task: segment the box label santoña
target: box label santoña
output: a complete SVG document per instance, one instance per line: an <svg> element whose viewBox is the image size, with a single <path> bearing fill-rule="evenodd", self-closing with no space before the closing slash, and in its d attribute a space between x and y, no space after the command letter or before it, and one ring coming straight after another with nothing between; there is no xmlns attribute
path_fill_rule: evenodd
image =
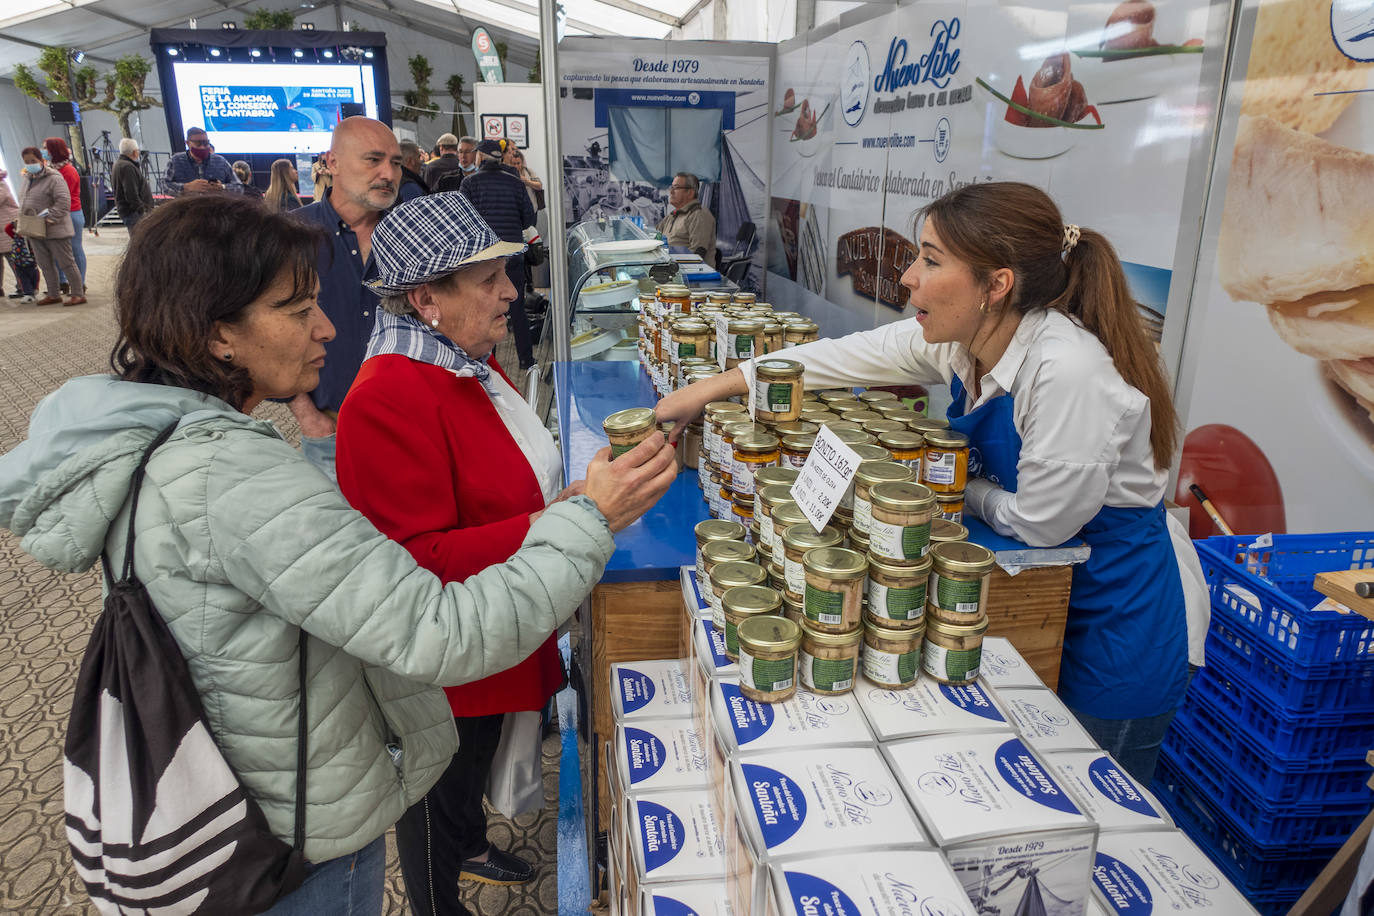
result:
<svg viewBox="0 0 1374 916"><path fill-rule="evenodd" d="M939 853L932 850L890 849L838 855L787 864L778 887L781 896L790 901L795 913L821 916L973 916L975 910Z"/></svg>
<svg viewBox="0 0 1374 916"><path fill-rule="evenodd" d="M801 788L788 776L768 767L752 764L743 764L742 768L765 845L771 849L777 847L795 835L805 821L807 812L807 803Z"/></svg>
<svg viewBox="0 0 1374 916"><path fill-rule="evenodd" d="M638 817L640 822L640 836L643 849L646 874L651 874L668 863L682 850L687 838L683 821L673 812L662 805L641 799L637 804Z"/></svg>
<svg viewBox="0 0 1374 916"><path fill-rule="evenodd" d="M1125 863L1103 853L1097 853L1093 870L1093 880L1110 905L1113 912L1143 916L1149 916L1154 910L1154 902L1149 886L1134 869Z"/></svg>
<svg viewBox="0 0 1374 916"><path fill-rule="evenodd" d="M723 706L716 709L715 714L718 721L723 717L735 739L735 746L744 749L752 749L751 745L779 747L789 744L810 746L871 742L871 733L848 695L828 696L799 692L786 701L771 704L755 702L743 696L737 683L724 681L717 684Z"/></svg>
<svg viewBox="0 0 1374 916"><path fill-rule="evenodd" d="M618 685L621 698L622 710L626 713L637 711L651 702L655 695L656 689L653 679L647 675L633 669L621 668L618 672Z"/></svg>
<svg viewBox="0 0 1374 916"><path fill-rule="evenodd" d="M652 780L659 784L688 782L699 783L704 777L707 769L706 754L701 735L697 730L678 724L681 720L657 723L661 727L661 736L645 728L623 725L623 751L626 773L630 785L635 786ZM654 780L661 773L665 779Z"/></svg>
<svg viewBox="0 0 1374 916"><path fill-rule="evenodd" d="M666 745L656 736L646 731L631 727L625 727L625 735L629 778L631 785L640 783L656 774L666 762L667 750Z"/></svg>
<svg viewBox="0 0 1374 916"><path fill-rule="evenodd" d="M1131 916L1156 916L1195 911L1253 916L1255 910L1204 854L1182 834L1171 831L1147 831L1135 834L1106 834L1101 838L1091 871L1091 880L1101 901L1109 912Z"/></svg>
<svg viewBox="0 0 1374 916"><path fill-rule="evenodd" d="M1081 813L1075 805L1019 739L1012 739L1000 746L996 754L997 769L1008 785L1028 799L1046 807L1066 813L1075 814Z"/></svg>
<svg viewBox="0 0 1374 916"><path fill-rule="evenodd" d="M884 737L931 734L947 731L969 730L973 731L1007 727L1007 721L986 691L977 685L952 686L942 684L923 676L912 686L901 690L861 683L858 688L859 702L877 734ZM865 656L865 673L871 677L869 664L880 658L881 654L869 652ZM872 678L883 683L895 683L891 678Z"/></svg>
<svg viewBox="0 0 1374 916"><path fill-rule="evenodd" d="M785 873L788 890L797 913L807 916L860 916L863 912L848 895L828 881L810 874L789 871Z"/></svg>
<svg viewBox="0 0 1374 916"><path fill-rule="evenodd" d="M1139 791L1131 778L1109 757L1104 755L1090 764L1088 769L1092 787L1104 798L1133 813L1147 817L1160 818L1160 814L1149 801Z"/></svg>

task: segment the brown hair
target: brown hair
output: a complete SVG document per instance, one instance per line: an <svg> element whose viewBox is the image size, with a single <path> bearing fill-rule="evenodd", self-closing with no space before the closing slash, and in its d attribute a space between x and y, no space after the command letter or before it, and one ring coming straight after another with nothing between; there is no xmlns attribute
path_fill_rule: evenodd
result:
<svg viewBox="0 0 1374 916"><path fill-rule="evenodd" d="M1005 304L1020 313L1041 307L1069 314L1101 341L1123 379L1148 397L1151 411L1151 443L1156 469L1166 469L1172 461L1179 424L1168 382L1154 346L1147 335L1113 245L1099 232L1083 228L1076 245L1064 254L1065 228L1058 207L1042 189L1018 182L974 183L947 193L924 208L920 213L931 220L950 253L967 263L980 283L987 283L993 270L1009 267L1015 276Z"/></svg>
<svg viewBox="0 0 1374 916"><path fill-rule="evenodd" d="M321 229L266 210L253 199L220 195L194 195L163 204L138 223L116 275L115 292L119 336L109 359L114 373L125 380L177 386L212 395L239 409L254 390L248 370L214 358L208 345L216 321L233 325L243 319L245 310L287 271L293 287L276 305L283 306L313 295L317 277L316 261L325 237Z"/></svg>
<svg viewBox="0 0 1374 916"><path fill-rule="evenodd" d="M48 137L43 142L44 146L48 152L52 162L56 164L64 162L70 159L71 155L68 145L64 140L58 137Z"/></svg>
<svg viewBox="0 0 1374 916"><path fill-rule="evenodd" d="M269 209L279 212L288 210L288 201L294 202L296 209L301 205L296 186L296 182L291 181L290 172L296 166L292 160L280 157L272 163L269 184L265 196L265 202Z"/></svg>

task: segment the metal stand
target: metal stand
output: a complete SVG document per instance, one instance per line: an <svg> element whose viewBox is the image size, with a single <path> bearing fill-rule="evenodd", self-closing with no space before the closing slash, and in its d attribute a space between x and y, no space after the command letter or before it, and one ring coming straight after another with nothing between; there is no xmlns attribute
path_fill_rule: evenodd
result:
<svg viewBox="0 0 1374 916"><path fill-rule="evenodd" d="M91 145L88 151L88 163L93 196L97 214L99 214L101 201L112 195L112 187L109 182L113 164L118 155L111 142L109 130L102 130L100 142ZM112 202L109 208L93 225L93 229L104 225L121 223L116 205Z"/></svg>

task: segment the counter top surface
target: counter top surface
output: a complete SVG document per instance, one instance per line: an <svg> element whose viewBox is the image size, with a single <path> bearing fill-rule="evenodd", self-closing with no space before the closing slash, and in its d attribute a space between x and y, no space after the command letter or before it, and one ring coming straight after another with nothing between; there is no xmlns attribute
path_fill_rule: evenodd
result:
<svg viewBox="0 0 1374 916"><path fill-rule="evenodd" d="M601 423L609 414L631 407L653 406L657 399L652 384L637 361L579 361L555 363L553 377L565 481L581 480L595 453L608 444ZM696 470L685 469L655 506L639 520L615 536L617 547L601 580L608 583L676 580L681 566L695 564L694 526L710 514L698 486ZM971 540L995 551L1000 566L1013 573L1022 568L1078 564L1087 559L1088 548L1078 538L1053 548L1032 548L1011 538L1001 537L977 519L965 518Z"/></svg>

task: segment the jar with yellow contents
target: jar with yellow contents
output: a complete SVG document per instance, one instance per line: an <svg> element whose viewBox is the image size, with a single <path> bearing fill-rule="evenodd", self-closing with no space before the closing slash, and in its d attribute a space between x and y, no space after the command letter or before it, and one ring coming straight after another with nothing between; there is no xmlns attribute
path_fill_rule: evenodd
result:
<svg viewBox="0 0 1374 916"><path fill-rule="evenodd" d="M731 487L737 502L747 500L752 518L755 487L754 476L758 470L777 466L780 446L777 436L767 432L754 432L735 435L733 443L733 465L731 473Z"/></svg>
<svg viewBox="0 0 1374 916"><path fill-rule="evenodd" d="M885 432L878 435L878 443L889 450L892 456L892 460L911 468L919 475L924 447L924 437L917 433L905 429L896 431Z"/></svg>
<svg viewBox="0 0 1374 916"><path fill-rule="evenodd" d="M921 482L937 494L950 494L963 492L967 482L970 443L967 436L957 431L936 429L924 432L925 444L921 470Z"/></svg>

